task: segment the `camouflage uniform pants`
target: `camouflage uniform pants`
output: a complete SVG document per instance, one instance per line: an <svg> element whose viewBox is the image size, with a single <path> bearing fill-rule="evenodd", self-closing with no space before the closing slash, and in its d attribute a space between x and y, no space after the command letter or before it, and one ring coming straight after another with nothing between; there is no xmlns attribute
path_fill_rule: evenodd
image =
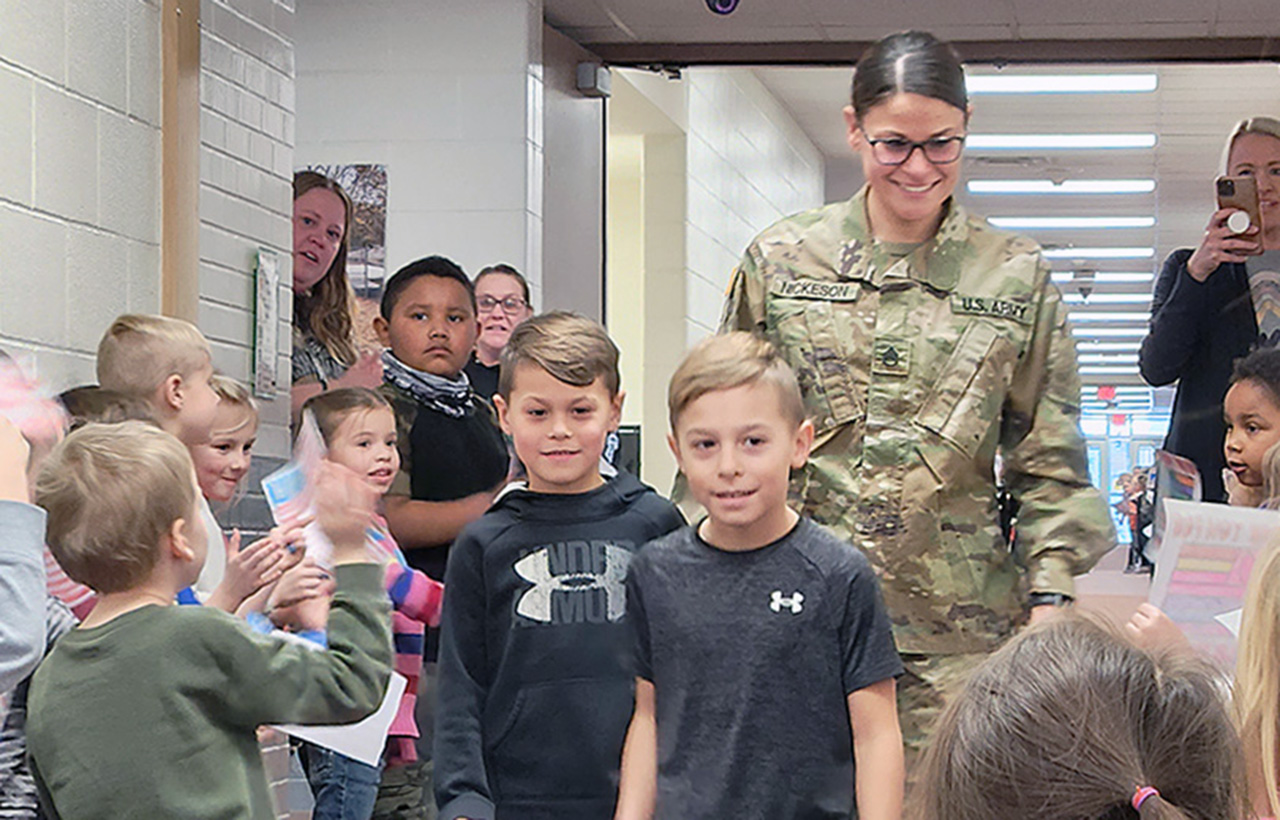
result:
<svg viewBox="0 0 1280 820"><path fill-rule="evenodd" d="M931 655L902 653L901 657L905 670L897 685L897 699L900 724L903 736L907 778L908 796L919 777L919 762L928 746L937 722L946 705L963 684L969 672L986 658L987 654Z"/></svg>
<svg viewBox="0 0 1280 820"><path fill-rule="evenodd" d="M383 771L372 820L436 820L438 814L432 790L432 770L433 764L431 760L421 760L406 765L389 768Z"/></svg>
<svg viewBox="0 0 1280 820"><path fill-rule="evenodd" d="M419 760L406 765L384 768L372 820L436 820L438 812L434 795L432 749L436 699L437 667L436 662L426 662L423 667L419 682L415 718L420 734L417 745Z"/></svg>

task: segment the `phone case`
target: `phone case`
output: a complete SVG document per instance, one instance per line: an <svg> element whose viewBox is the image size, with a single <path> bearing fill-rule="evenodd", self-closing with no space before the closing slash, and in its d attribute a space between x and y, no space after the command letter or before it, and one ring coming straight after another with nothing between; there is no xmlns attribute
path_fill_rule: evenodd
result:
<svg viewBox="0 0 1280 820"><path fill-rule="evenodd" d="M1217 179L1215 183L1219 208L1230 208L1242 211L1248 215L1250 226L1262 226L1256 179L1246 176L1222 176ZM1245 254L1254 255L1263 253L1260 238L1255 249L1240 251Z"/></svg>

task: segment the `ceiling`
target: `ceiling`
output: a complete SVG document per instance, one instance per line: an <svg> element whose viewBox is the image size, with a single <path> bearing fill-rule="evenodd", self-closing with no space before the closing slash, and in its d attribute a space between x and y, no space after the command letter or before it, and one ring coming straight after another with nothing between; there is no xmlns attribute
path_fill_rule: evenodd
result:
<svg viewBox="0 0 1280 820"><path fill-rule="evenodd" d="M1223 139L1234 123L1247 115L1280 112L1280 69L1272 63L1095 66L1037 66L997 70L980 66L971 67L970 76L1093 73L1156 74L1157 88L1149 93L1081 94L974 94L970 135L1005 133L1156 133L1155 148L1094 150L966 150L964 177L957 196L971 211L990 217L1155 217L1153 227L1096 229L1020 229L1063 257L1052 260L1066 299L1070 302L1085 384L1142 385L1136 366L1137 347L1146 326L1153 275L1168 252L1197 241L1214 208L1212 180L1219 171ZM861 172L846 143L840 108L849 94L850 69L773 67L753 69L756 76L785 106L827 159L827 200L846 198L861 184ZM968 191L970 180L1107 180L1153 179L1156 187L1149 193L1092 195L1088 194L977 195ZM1073 257L1070 250L1091 247L1154 248L1152 255L1123 261ZM1085 299L1080 283L1069 278L1084 270L1099 271Z"/></svg>
<svg viewBox="0 0 1280 820"><path fill-rule="evenodd" d="M713 15L702 0L544 0L545 18L552 25L613 63L636 62L851 62L864 45L892 31L914 27L924 28L959 45L966 59L1094 59L1090 41L1139 40L1123 53L1125 59L1260 59L1280 54L1280 18L1276 0L1080 0L1068 3L1051 0L879 0L742 0L732 15Z"/></svg>

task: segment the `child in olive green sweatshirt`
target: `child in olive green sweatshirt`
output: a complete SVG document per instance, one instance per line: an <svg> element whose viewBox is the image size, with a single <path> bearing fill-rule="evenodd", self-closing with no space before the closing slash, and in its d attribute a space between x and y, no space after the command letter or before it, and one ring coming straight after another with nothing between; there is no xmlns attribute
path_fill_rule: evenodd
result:
<svg viewBox="0 0 1280 820"><path fill-rule="evenodd" d="M144 423L128 422L117 425L89 425L71 434L50 456L37 483L36 502L48 512L48 544L70 577L93 588L101 598L82 626L63 637L36 673L30 690L28 736L33 772L50 814L71 820L132 817L273 818L273 809L256 739L255 727L265 723L348 723L374 712L384 694L393 658L382 567L369 562L364 536L376 498L358 476L335 465L324 465L316 483L317 518L334 545L336 589L329 618L329 651L319 652L278 638L254 634L245 623L212 608L173 606L175 594L195 581L207 552L191 458L180 441Z"/></svg>

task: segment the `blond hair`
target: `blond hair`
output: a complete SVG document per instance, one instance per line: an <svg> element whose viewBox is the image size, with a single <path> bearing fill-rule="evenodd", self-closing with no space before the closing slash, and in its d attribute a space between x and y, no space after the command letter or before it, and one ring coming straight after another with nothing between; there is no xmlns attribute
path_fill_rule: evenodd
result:
<svg viewBox="0 0 1280 820"><path fill-rule="evenodd" d="M1146 820L1237 820L1244 816L1240 745L1221 692L1217 671L1208 661L1183 651L1149 656L1107 628L1077 615L1064 614L1018 635L983 662L944 711L922 765L922 775L908 816L915 820L991 820L995 818L1035 818L1039 820L1108 820L1137 817ZM1157 790L1134 812L1130 803L1141 786Z"/></svg>
<svg viewBox="0 0 1280 820"><path fill-rule="evenodd" d="M211 354L208 342L195 326L183 320L157 315L126 314L117 318L106 331L98 347L97 360L97 374L101 387L151 401L158 387L173 374L188 378L197 370L210 364Z"/></svg>
<svg viewBox="0 0 1280 820"><path fill-rule="evenodd" d="M531 318L516 327L502 353L498 392L505 400L510 398L516 370L521 364L530 363L535 364L560 381L573 386L588 386L599 377L611 397L615 397L620 389L619 352L602 325L581 315L566 311L552 311Z"/></svg>
<svg viewBox="0 0 1280 820"><path fill-rule="evenodd" d="M47 543L58 563L70 577L102 594L132 589L145 581L158 562L160 542L178 518L191 522L195 500L192 463L186 447L174 437L142 421L127 421L116 424L88 424L72 433L52 451L38 476L34 501L47 511Z"/></svg>
<svg viewBox="0 0 1280 820"><path fill-rule="evenodd" d="M1280 810L1280 695L1280 672L1276 660L1276 650L1280 643L1280 565L1280 534L1277 534L1258 558L1249 577L1240 634L1233 703L1250 775L1262 774L1262 783L1254 785L1254 792L1261 791L1266 794L1269 806L1268 813L1273 815Z"/></svg>
<svg viewBox="0 0 1280 820"><path fill-rule="evenodd" d="M1280 140L1280 120L1266 116L1243 119L1237 123L1229 135L1224 146L1222 157L1222 166L1225 174L1230 174L1230 155L1237 139L1246 134L1263 134Z"/></svg>
<svg viewBox="0 0 1280 820"><path fill-rule="evenodd" d="M257 405L246 386L234 379L221 373L215 373L211 379L210 384L214 392L218 396L220 406L231 406L243 408L249 416L248 421L256 426L259 418Z"/></svg>
<svg viewBox="0 0 1280 820"><path fill-rule="evenodd" d="M763 382L774 388L778 395L781 409L786 418L798 426L806 417L801 392L794 372L768 340L744 331L736 331L704 339L687 354L672 377L668 391L668 405L671 428L675 429L679 417L690 404L705 394Z"/></svg>

